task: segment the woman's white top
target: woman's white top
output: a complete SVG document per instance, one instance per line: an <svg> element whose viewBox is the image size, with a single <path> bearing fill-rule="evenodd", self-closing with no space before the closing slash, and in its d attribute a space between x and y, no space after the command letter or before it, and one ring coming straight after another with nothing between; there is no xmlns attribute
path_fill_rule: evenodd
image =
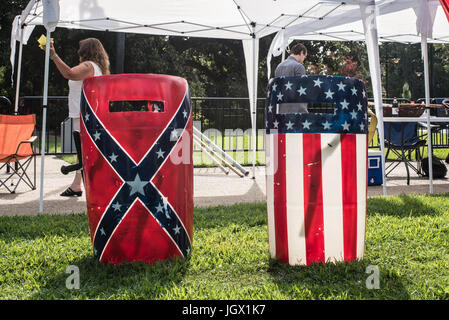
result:
<svg viewBox="0 0 449 320"><path fill-rule="evenodd" d="M80 109L81 95L83 80L76 81L70 80L68 81L69 89L68 99L69 113L69 118L80 118ZM103 74L99 66L95 63L91 61L87 61L93 66L94 70L94 76L99 76Z"/></svg>

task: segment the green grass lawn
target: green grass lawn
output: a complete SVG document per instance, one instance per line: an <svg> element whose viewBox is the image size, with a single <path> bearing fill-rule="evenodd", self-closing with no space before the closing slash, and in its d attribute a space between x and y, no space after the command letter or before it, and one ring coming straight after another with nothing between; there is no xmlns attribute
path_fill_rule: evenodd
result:
<svg viewBox="0 0 449 320"><path fill-rule="evenodd" d="M132 263L117 266L101 264L94 259L86 214L42 215L31 217L0 217L0 299L215 299L219 300L238 299L449 299L449 195L422 195L368 198L366 245L366 252L363 260L351 263L319 264L308 267L291 267L269 258L265 204L243 204L226 207L194 208L194 222L193 250L189 258L152 264ZM78 266L80 273L80 288L68 290L66 286L67 268L71 265ZM380 289L367 289L367 266L377 266L380 272Z"/></svg>

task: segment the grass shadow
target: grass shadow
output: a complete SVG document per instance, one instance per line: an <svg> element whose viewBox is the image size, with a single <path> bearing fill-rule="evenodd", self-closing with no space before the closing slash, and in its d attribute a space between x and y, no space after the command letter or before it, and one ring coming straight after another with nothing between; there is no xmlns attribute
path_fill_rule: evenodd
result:
<svg viewBox="0 0 449 320"><path fill-rule="evenodd" d="M13 274L4 277L4 284L8 291L3 295L36 300L67 299L163 299L169 288L175 284L181 283L190 265L190 256L186 258L169 259L153 263L131 262L117 265L100 263L93 255L92 250L87 215L53 215L0 217L0 244L13 248L11 252L3 252L0 258L8 258L0 262L0 270L15 270ZM79 271L80 288L71 290L66 286L66 282L71 273L66 273L68 266L76 266ZM22 287L22 293L17 293L18 287Z"/></svg>
<svg viewBox="0 0 449 320"><path fill-rule="evenodd" d="M384 216L405 217L438 216L444 214L449 204L448 193L444 194L432 194L420 195L416 194L408 195L404 194L397 196L386 196L370 197L367 201L367 215L378 214Z"/></svg>
<svg viewBox="0 0 449 320"><path fill-rule="evenodd" d="M270 259L269 267L268 271L272 279L277 285L280 291L290 295L297 295L299 299L310 299L314 300L331 299L343 299L347 300L370 299L380 300L387 299L409 299L410 297L403 283L403 279L388 270L379 270L379 285L377 290L373 286L374 282L372 280L374 275L371 269L367 269L370 264L368 261L362 260L350 262L326 263L315 263L309 266L291 266L274 259Z"/></svg>
<svg viewBox="0 0 449 320"><path fill-rule="evenodd" d="M266 203L244 203L240 204L236 204L231 206L220 206L204 208L194 208L194 228L198 230L225 227L232 225L238 225L248 227L266 225L267 221L266 210Z"/></svg>
<svg viewBox="0 0 449 320"><path fill-rule="evenodd" d="M104 264L95 259L93 255L88 256L72 261L72 266L78 267L79 273L79 288L73 288L73 271L67 270L63 272L56 272L51 276L46 279L46 284L40 288L41 289L29 298L31 299L93 299L146 300L161 299L174 284L181 283L190 265L190 258L181 258L155 262L154 264L139 262L130 262L117 265L108 264Z"/></svg>
<svg viewBox="0 0 449 320"><path fill-rule="evenodd" d="M16 241L22 239L31 240L39 238L58 236L63 236L68 237L89 234L88 218L86 214L75 214L59 215L56 214L52 215L24 216L0 216L0 240L7 242Z"/></svg>
<svg viewBox="0 0 449 320"><path fill-rule="evenodd" d="M104 264L98 261L92 254L74 260L63 270L49 272L45 280L45 284L41 286L39 291L32 295L29 299L53 299L102 299L137 300L141 299L150 300L163 298L169 288L182 282L185 275L189 268L190 262L190 257L184 258L170 259L153 263L133 262L124 263L116 265L110 264ZM73 287L75 274L73 270L67 269L70 266L76 266L79 271L79 288Z"/></svg>

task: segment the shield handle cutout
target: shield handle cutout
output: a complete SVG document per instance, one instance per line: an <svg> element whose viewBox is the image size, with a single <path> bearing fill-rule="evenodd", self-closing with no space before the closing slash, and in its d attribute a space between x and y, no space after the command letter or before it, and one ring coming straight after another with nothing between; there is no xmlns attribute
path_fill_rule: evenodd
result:
<svg viewBox="0 0 449 320"><path fill-rule="evenodd" d="M109 112L115 113L120 112L152 112L157 113L164 112L164 101L148 100L121 100L117 101L109 101Z"/></svg>

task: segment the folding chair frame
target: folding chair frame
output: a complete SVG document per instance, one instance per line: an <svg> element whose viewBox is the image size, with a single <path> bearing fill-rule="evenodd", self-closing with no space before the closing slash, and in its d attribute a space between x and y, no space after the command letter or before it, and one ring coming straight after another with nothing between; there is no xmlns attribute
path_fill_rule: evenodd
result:
<svg viewBox="0 0 449 320"><path fill-rule="evenodd" d="M0 187L3 186L11 193L15 193L16 190L21 181L28 185L32 190L36 190L36 156L33 151L33 154L24 159L19 159L20 155L17 154L21 145L28 143L31 145L35 141L37 137L33 135L29 140L21 141L18 146L15 153L1 160L7 159L0 168L0 170L6 167L9 174L6 179L0 180ZM27 174L27 170L32 160L34 163L34 167L33 182ZM13 180L13 176L18 176L19 180L14 185ZM7 182L11 179L11 186L15 186L13 188L8 187ZM14 169L12 164L14 163ZM11 170L11 172L8 171Z"/></svg>
<svg viewBox="0 0 449 320"><path fill-rule="evenodd" d="M405 166L407 174L407 185L410 185L410 168L416 173L420 176L423 176L421 165L422 156L421 153L420 148L425 145L426 141L421 140L419 136L413 137L413 139L404 140L404 126L401 129L401 145L391 144L386 138L385 145L387 148L387 152L385 158L387 160L390 151L398 157L397 159L391 159L391 163L385 168L386 172L385 175L388 176L399 164L403 162ZM418 164L416 167L411 163L411 154L412 150L416 152L416 160ZM419 139L416 144L410 145L406 144L410 142L417 138ZM390 132L389 130L387 137L390 137ZM391 124L387 129L391 130Z"/></svg>

